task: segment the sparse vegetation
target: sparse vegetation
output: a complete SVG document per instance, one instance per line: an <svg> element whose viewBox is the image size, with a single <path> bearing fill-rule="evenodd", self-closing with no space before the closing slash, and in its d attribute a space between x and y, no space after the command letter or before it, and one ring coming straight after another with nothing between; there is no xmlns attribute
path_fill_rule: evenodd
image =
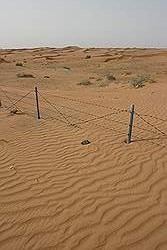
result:
<svg viewBox="0 0 167 250"><path fill-rule="evenodd" d="M107 80L112 81L116 81L116 77L112 74L108 74L110 75L107 75Z"/></svg>
<svg viewBox="0 0 167 250"><path fill-rule="evenodd" d="M35 78L32 74L22 73L18 73L16 76L19 78Z"/></svg>
<svg viewBox="0 0 167 250"><path fill-rule="evenodd" d="M22 62L18 62L17 61L16 66L21 67L23 67L24 66Z"/></svg>
<svg viewBox="0 0 167 250"><path fill-rule="evenodd" d="M104 87L108 87L109 85L110 84L106 82L102 82L99 84L100 85L98 86L103 88Z"/></svg>
<svg viewBox="0 0 167 250"><path fill-rule="evenodd" d="M145 86L146 81L147 82L151 82L152 80L150 76L151 75L139 75L135 78L134 78L130 81L130 85L135 88L140 88L144 86Z"/></svg>
<svg viewBox="0 0 167 250"><path fill-rule="evenodd" d="M96 82L97 81L98 82L104 80L101 78L97 78Z"/></svg>
<svg viewBox="0 0 167 250"><path fill-rule="evenodd" d="M90 59L91 57L91 55L88 55L84 58L86 59Z"/></svg>
<svg viewBox="0 0 167 250"><path fill-rule="evenodd" d="M121 75L127 77L125 76L130 76L132 73L128 71L124 71Z"/></svg>
<svg viewBox="0 0 167 250"><path fill-rule="evenodd" d="M92 85L92 82L88 79L84 79L86 80L82 80L78 85L89 86L87 85Z"/></svg>
<svg viewBox="0 0 167 250"><path fill-rule="evenodd" d="M71 68L67 66L64 66L63 69L67 70L71 70Z"/></svg>

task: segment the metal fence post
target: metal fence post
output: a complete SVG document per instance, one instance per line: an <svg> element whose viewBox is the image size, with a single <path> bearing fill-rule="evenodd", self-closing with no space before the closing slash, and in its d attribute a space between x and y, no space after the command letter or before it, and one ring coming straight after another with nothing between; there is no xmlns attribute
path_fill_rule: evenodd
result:
<svg viewBox="0 0 167 250"><path fill-rule="evenodd" d="M39 100L38 95L38 90L36 86L35 88L35 93L36 101L37 115L38 119L42 118L40 116Z"/></svg>
<svg viewBox="0 0 167 250"><path fill-rule="evenodd" d="M128 137L127 142L128 144L132 142L132 130L133 126L134 114L134 105L131 105L130 110L129 124L128 127Z"/></svg>

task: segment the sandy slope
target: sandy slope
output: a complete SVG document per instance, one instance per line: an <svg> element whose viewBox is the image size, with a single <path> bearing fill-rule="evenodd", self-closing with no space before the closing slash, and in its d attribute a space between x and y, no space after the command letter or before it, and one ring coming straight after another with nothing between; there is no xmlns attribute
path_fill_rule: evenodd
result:
<svg viewBox="0 0 167 250"><path fill-rule="evenodd" d="M3 106L0 111L0 250L91 250L95 249L102 250L149 250L167 250L167 97L167 69L167 50L145 49L91 49L87 50L73 47L62 49L54 49L48 48L28 50L0 50L0 79L1 83L0 98ZM18 100L22 96L32 90L37 85L40 93L40 105L42 118L39 122L35 117L34 98L33 92L17 104L20 113L11 116L9 111L15 109L10 102ZM134 102L136 111L141 117L135 115L135 126L133 132L133 142L127 146L125 142L129 115L128 109ZM150 74L155 83L148 82L142 89L129 88L128 81L139 74ZM15 74L23 72L34 74L34 79L17 78ZM109 82L105 77L112 72L116 78L116 82ZM87 86L78 85L82 80L89 79L92 84ZM85 146L81 145L81 141L86 139L90 140L92 144ZM23 62L24 67L15 67L16 62ZM86 55L91 55L91 59L85 59Z"/></svg>

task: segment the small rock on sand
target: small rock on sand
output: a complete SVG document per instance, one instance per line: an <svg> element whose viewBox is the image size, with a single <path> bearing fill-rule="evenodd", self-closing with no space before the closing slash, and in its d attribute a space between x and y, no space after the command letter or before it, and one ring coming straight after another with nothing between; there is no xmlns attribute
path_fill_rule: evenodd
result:
<svg viewBox="0 0 167 250"><path fill-rule="evenodd" d="M89 140L85 140L80 143L83 145L87 145L91 143Z"/></svg>

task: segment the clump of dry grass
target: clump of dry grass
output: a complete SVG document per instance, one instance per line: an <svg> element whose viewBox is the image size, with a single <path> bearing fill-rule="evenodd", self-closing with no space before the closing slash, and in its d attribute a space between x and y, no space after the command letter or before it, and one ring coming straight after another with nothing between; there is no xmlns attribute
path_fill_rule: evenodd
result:
<svg viewBox="0 0 167 250"><path fill-rule="evenodd" d="M112 74L111 73L106 76L107 80L112 81L116 81L116 77Z"/></svg>
<svg viewBox="0 0 167 250"><path fill-rule="evenodd" d="M104 87L108 87L109 85L109 83L105 82L101 82L99 85L99 87L104 88Z"/></svg>
<svg viewBox="0 0 167 250"><path fill-rule="evenodd" d="M32 74L22 73L18 73L16 76L19 78L35 78Z"/></svg>
<svg viewBox="0 0 167 250"><path fill-rule="evenodd" d="M24 66L22 62L18 62L17 61L16 66L21 67L23 67Z"/></svg>
<svg viewBox="0 0 167 250"><path fill-rule="evenodd" d="M67 66L63 66L63 69L67 71L70 71L71 69L71 68Z"/></svg>
<svg viewBox="0 0 167 250"><path fill-rule="evenodd" d="M90 59L91 57L91 55L88 55L84 58L86 59Z"/></svg>
<svg viewBox="0 0 167 250"><path fill-rule="evenodd" d="M92 85L92 83L89 79L85 79L83 80L79 83L78 84L78 85L89 86L87 85Z"/></svg>

